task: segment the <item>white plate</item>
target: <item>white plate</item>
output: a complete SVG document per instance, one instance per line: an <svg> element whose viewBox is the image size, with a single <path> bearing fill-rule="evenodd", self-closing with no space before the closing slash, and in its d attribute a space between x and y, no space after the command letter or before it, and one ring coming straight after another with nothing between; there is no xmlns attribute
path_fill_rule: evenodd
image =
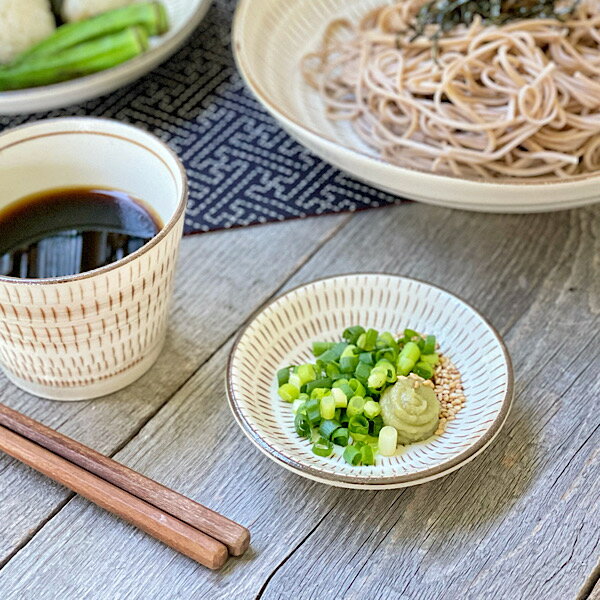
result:
<svg viewBox="0 0 600 600"><path fill-rule="evenodd" d="M4 115L30 113L54 109L80 103L92 98L108 93L133 81L150 71L173 54L193 32L202 20L211 4L211 0L163 0L169 15L171 28L165 35L151 39L151 48L143 54L114 68L91 75L58 84L20 90L0 92L0 113Z"/></svg>
<svg viewBox="0 0 600 600"><path fill-rule="evenodd" d="M231 409L242 430L257 447L277 463L302 476L330 485L360 489L389 489L419 484L445 475L463 466L485 449L499 432L509 412L513 391L513 376L509 356L498 334L476 310L455 296L430 284L409 278L382 274L354 274L324 279L295 288L263 308L239 335L230 356L228 368L228 396ZM351 467L337 453L335 457L322 458L312 454L310 442L295 433L291 406L277 398L276 370L288 365L311 361L310 344L316 340L335 341L346 327L358 324L396 333L408 327L436 336L443 351L461 371L466 399L465 405L443 435L400 449L393 458L376 457L377 465L370 467Z"/></svg>
<svg viewBox="0 0 600 600"><path fill-rule="evenodd" d="M345 17L356 21L370 9L382 4L385 0L240 0L235 17L233 30L234 50L238 66L247 83L259 100L290 134L320 157L355 177L383 190L408 198L442 206L490 212L531 212L566 209L594 203L600 200L600 173L562 182L533 183L520 180L516 183L486 182L443 176L396 166L382 160L354 134L349 123L328 121L318 94L303 81L299 67L301 56L318 46L326 24L336 17Z"/></svg>

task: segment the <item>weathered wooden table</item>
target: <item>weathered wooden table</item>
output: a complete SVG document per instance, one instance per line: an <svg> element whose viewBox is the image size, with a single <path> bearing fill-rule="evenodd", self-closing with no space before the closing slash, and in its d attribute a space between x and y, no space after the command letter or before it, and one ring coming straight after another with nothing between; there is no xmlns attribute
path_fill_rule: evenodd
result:
<svg viewBox="0 0 600 600"><path fill-rule="evenodd" d="M154 598L233 599L475 599L540 600L599 599L600 510L600 209L588 209L544 215L510 216L471 214L412 204L350 216L336 216L184 238L168 343L156 366L137 383L113 397L82 403L55 403L30 397L0 378L0 400L251 527L252 548L242 559L231 559L221 572L211 572L7 457L0 457L0 599L5 600ZM321 276L360 270L395 272L426 279L454 291L483 311L505 337L514 362L517 382L514 408L502 433L484 454L454 474L428 484L396 491L366 492L335 489L305 480L278 467L251 445L235 424L225 400L224 367L233 337L257 306L289 287Z"/></svg>

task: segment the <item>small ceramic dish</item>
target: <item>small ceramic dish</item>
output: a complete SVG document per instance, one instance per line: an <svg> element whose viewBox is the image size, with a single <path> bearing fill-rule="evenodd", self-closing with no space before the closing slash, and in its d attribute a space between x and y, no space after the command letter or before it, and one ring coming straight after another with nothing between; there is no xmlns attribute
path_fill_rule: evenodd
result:
<svg viewBox="0 0 600 600"><path fill-rule="evenodd" d="M352 274L323 279L292 289L260 310L237 338L229 359L227 389L230 406L241 429L258 448L277 463L302 476L321 482L347 488L372 489L398 488L423 483L450 473L470 461L487 447L499 432L508 415L513 395L513 376L509 355L498 333L474 308L450 293L427 283L404 277L382 274ZM312 361L311 342L316 340L337 341L343 329L356 324L397 333L408 327L436 336L443 351L461 371L467 402L443 434L420 443L399 447L395 456L388 458L376 455L376 466L353 467L344 462L341 453L325 458L314 455L309 441L298 436L294 430L292 406L280 400L277 394L276 371L284 366Z"/></svg>
<svg viewBox="0 0 600 600"><path fill-rule="evenodd" d="M151 47L147 52L113 68L87 76L56 84L19 90L0 92L0 113L4 115L30 113L64 107L106 94L128 84L149 72L176 52L202 21L211 4L211 0L163 0L170 18L170 30L163 36L151 38Z"/></svg>

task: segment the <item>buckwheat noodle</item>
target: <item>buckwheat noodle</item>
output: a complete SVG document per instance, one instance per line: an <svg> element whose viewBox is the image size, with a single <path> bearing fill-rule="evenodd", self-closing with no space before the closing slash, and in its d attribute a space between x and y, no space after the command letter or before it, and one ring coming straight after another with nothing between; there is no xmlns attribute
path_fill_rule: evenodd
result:
<svg viewBox="0 0 600 600"><path fill-rule="evenodd" d="M384 159L398 165L452 175L490 178L507 177L570 177L600 169L600 0L584 0L565 21L550 19L525 19L490 27L477 18L468 26L461 26L441 36L436 48L426 35L411 41L410 26L425 0L403 0L370 11L357 25L343 19L329 23L319 50L304 57L302 66L305 79L320 92L329 119L350 121L358 135Z"/></svg>

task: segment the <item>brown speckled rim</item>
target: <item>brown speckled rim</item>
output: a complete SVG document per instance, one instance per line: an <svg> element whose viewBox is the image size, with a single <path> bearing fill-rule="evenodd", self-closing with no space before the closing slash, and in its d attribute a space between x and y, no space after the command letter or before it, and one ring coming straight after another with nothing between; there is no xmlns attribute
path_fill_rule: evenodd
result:
<svg viewBox="0 0 600 600"><path fill-rule="evenodd" d="M74 79L44 86L27 88L20 90L9 90L0 92L0 97L16 99L22 99L25 103L29 98L37 96L41 92L45 94L55 94L77 89L81 84L92 86L109 76L116 80L133 68L139 66L143 68L147 65L151 65L163 54L164 61L174 54L181 45L197 28L212 4L212 0L201 2L189 19L181 28L168 37L160 44L149 49L142 54L128 60L121 64L106 70Z"/></svg>
<svg viewBox="0 0 600 600"><path fill-rule="evenodd" d="M277 297L264 303L250 316L236 337L228 358L226 374L227 379L226 388L229 406L236 421L248 438L264 453L272 459L295 473L323 483L342 485L349 487L371 489L406 486L425 482L448 474L474 458L490 444L502 428L511 409L514 392L514 373L509 353L497 329L474 307L459 296L441 287L420 279L384 272L352 272L338 275L323 277L294 287ZM288 456L264 440L258 432L254 430L242 414L233 389L233 360L240 342L257 317L276 302L301 289L319 282L363 275L370 276L385 276L418 283L431 287L457 300L481 319L492 333L502 351L507 374L507 383L500 411L486 432L470 447L455 457L436 466L414 473L392 477L367 478L358 476L354 477L320 470L300 462Z"/></svg>
<svg viewBox="0 0 600 600"><path fill-rule="evenodd" d="M533 181L523 178L499 178L492 180L473 177L461 177L432 173L406 166L401 166L384 160L377 156L347 145L326 136L321 132L307 125L279 106L261 86L252 75L250 67L244 61L242 55L241 32L243 20L243 14L247 11L254 0L239 0L233 17L232 34L232 44L234 57L237 68L249 88L260 102L274 117L287 122L288 126L298 128L306 134L319 140L332 149L340 149L362 159L385 165L398 170L398 176L401 176L403 171L421 174L443 181L453 181L460 180L467 184L490 187L496 185L508 187L512 186L516 189L523 186L540 186L540 192L547 186L564 186L576 183L587 183L591 180L600 182L600 171L579 175L567 180L541 177Z"/></svg>
<svg viewBox="0 0 600 600"><path fill-rule="evenodd" d="M100 268L69 276L49 278L19 278L0 275L0 282L19 285L51 285L72 282L103 274L118 268L140 257L162 241L179 221L186 208L189 190L186 171L178 156L168 145L155 135L134 126L111 119L92 117L66 117L64 118L48 119L26 124L6 130L0 134L0 155L6 149L41 138L63 135L96 135L118 139L142 148L161 161L176 184L180 183L181 190L174 212L157 235L139 249L123 258ZM150 147L126 135L126 131L132 131L150 140L161 148L172 159L177 170L175 172L162 156ZM3 144L5 137L12 136L13 132L31 130L31 135L7 144ZM55 124L64 124L64 129L41 132L39 130ZM103 129L108 127L124 130L122 135ZM80 128L87 124L86 130Z"/></svg>

